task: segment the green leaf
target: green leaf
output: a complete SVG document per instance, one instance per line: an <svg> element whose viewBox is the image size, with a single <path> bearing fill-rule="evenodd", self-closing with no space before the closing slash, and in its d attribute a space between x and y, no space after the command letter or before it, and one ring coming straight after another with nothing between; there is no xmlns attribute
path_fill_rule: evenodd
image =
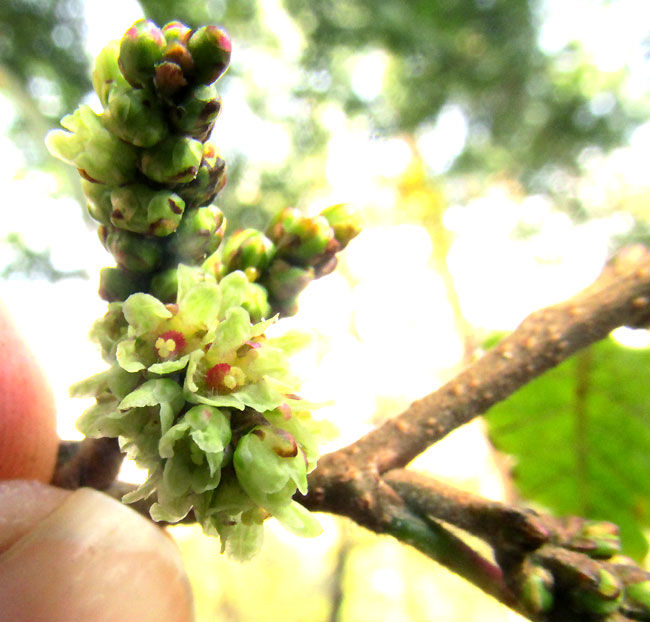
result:
<svg viewBox="0 0 650 622"><path fill-rule="evenodd" d="M150 472L145 482L137 488L137 489L126 494L122 498L123 503L132 503L147 498L155 492L160 480L162 476L160 468L157 468Z"/></svg>
<svg viewBox="0 0 650 622"><path fill-rule="evenodd" d="M179 302L197 285L204 282L216 282L213 278L200 268L186 265L184 264L179 264L177 268L177 301Z"/></svg>
<svg viewBox="0 0 650 622"><path fill-rule="evenodd" d="M135 335L139 336L155 330L162 320L172 317L172 314L160 300L148 294L141 293L137 293L130 296L124 303L122 309L125 317Z"/></svg>
<svg viewBox="0 0 650 622"><path fill-rule="evenodd" d="M221 528L219 532L228 554L235 559L242 561L248 561L258 553L261 549L264 537L264 530L261 524L256 523L248 524L239 523L233 527L227 528Z"/></svg>
<svg viewBox="0 0 650 622"><path fill-rule="evenodd" d="M278 392L273 389L268 382L263 379L257 382L245 385L239 390L231 394L238 399L245 405L250 407L259 412L264 412L272 410L276 408L282 404L285 398Z"/></svg>
<svg viewBox="0 0 650 622"><path fill-rule="evenodd" d="M648 402L648 370L650 366L650 350L630 350L618 345L610 338L580 353L526 386L507 401L494 407L486 416L490 439L498 449L515 457L514 479L521 493L527 498L543 505L560 515L577 515L614 522L620 526L625 553L640 559L647 553L648 545L641 529L650 526L650 408Z"/></svg>
<svg viewBox="0 0 650 622"><path fill-rule="evenodd" d="M116 351L116 358L119 365L127 372L134 373L145 369L145 365L140 361L136 349L136 341L132 339L118 343Z"/></svg>
<svg viewBox="0 0 650 622"><path fill-rule="evenodd" d="M179 497L184 495L189 491L192 480L192 475L188 465L182 457L175 455L167 460L163 472L163 485L172 497Z"/></svg>
<svg viewBox="0 0 650 622"><path fill-rule="evenodd" d="M158 522L161 521L172 523L182 520L188 513L192 507L192 503L190 498L186 496L180 497L170 497L160 502L160 491L159 493L159 502L152 505L150 509L150 515L153 520Z"/></svg>
<svg viewBox="0 0 650 622"><path fill-rule="evenodd" d="M216 394L209 397L187 391L185 393L185 399L189 402L195 404L202 404L217 407L229 407L244 411L245 404L239 399L235 393L227 395L220 395Z"/></svg>
<svg viewBox="0 0 650 622"><path fill-rule="evenodd" d="M214 340L207 354L209 360L218 362L223 360L242 345L250 338L251 328L250 318L247 312L241 306L228 309L224 320L218 325L215 333Z"/></svg>
<svg viewBox="0 0 650 622"><path fill-rule="evenodd" d="M274 508L273 513L275 518L280 521L282 525L288 529L296 535L303 537L316 537L322 533L322 528L313 515L304 507L295 501L292 500L289 504Z"/></svg>
<svg viewBox="0 0 650 622"><path fill-rule="evenodd" d="M212 408L207 406L197 406L190 409L184 416L184 420L188 422L192 429L190 435L198 447L206 453L210 453L222 452L230 441L231 437L230 421L223 413L216 408Z"/></svg>
<svg viewBox="0 0 650 622"><path fill-rule="evenodd" d="M232 307L240 307L247 297L249 282L244 273L240 271L234 271L223 278L220 283L222 298L219 317L224 317L226 311Z"/></svg>
<svg viewBox="0 0 650 622"><path fill-rule="evenodd" d="M71 386L69 390L69 397L76 398L93 397L105 389L108 385L108 380L111 370L106 370L76 383Z"/></svg>
<svg viewBox="0 0 650 622"><path fill-rule="evenodd" d="M123 399L128 394L134 390L141 379L139 374L130 373L126 371L118 365L113 365L109 371L110 373L108 379L108 388L113 395L119 399Z"/></svg>
<svg viewBox="0 0 650 622"><path fill-rule="evenodd" d="M290 356L304 349L312 340L312 335L306 331L292 330L279 337L268 339L266 343L269 346L282 350L285 356Z"/></svg>
<svg viewBox="0 0 650 622"><path fill-rule="evenodd" d="M93 397L108 389L112 395L120 399L133 390L141 377L137 374L129 373L116 364L109 369L72 385L69 391L71 397Z"/></svg>
<svg viewBox="0 0 650 622"><path fill-rule="evenodd" d="M179 298L179 311L182 315L184 321L194 326L199 326L208 328L216 324L221 302L221 293L219 287L215 284L205 282L197 285L192 288L181 298Z"/></svg>
<svg viewBox="0 0 650 622"><path fill-rule="evenodd" d="M191 488L194 493L199 494L215 489L219 485L221 478L221 470L217 468L211 472L209 469L203 468L196 468L192 471L191 480Z"/></svg>
<svg viewBox="0 0 650 622"><path fill-rule="evenodd" d="M185 435L190 426L187 421L181 421L170 428L161 436L158 447L159 447L159 453L162 458L171 458L174 454L174 444Z"/></svg>
<svg viewBox="0 0 650 622"><path fill-rule="evenodd" d="M177 360L166 361L149 366L148 370L151 372L162 375L169 374L184 368L189 361L190 355L186 355Z"/></svg>
<svg viewBox="0 0 650 622"><path fill-rule="evenodd" d="M185 380L185 393L187 401L193 401L189 398L198 391L198 386L195 381L195 375L197 372L199 362L204 358L205 354L202 350L197 350L191 353L187 369Z"/></svg>
<svg viewBox="0 0 650 622"><path fill-rule="evenodd" d="M60 124L69 131L53 130L46 137L46 146L52 155L83 170L87 176L98 182L113 185L121 185L133 180L136 176L137 153L135 149L112 134L104 128L98 115L87 105L82 105L73 113L64 117Z"/></svg>
<svg viewBox="0 0 650 622"><path fill-rule="evenodd" d="M116 400L111 400L107 402L100 402L95 404L86 410L79 418L76 423L77 429L83 434L88 437L96 438L107 437L114 438L120 435L122 431L122 424L120 420L126 415L128 411L122 411L118 409L118 404Z"/></svg>
<svg viewBox="0 0 650 622"><path fill-rule="evenodd" d="M179 409L183 405L182 388L172 379L165 378L149 380L125 397L120 403L119 408L124 409L158 405L166 402L171 403Z"/></svg>

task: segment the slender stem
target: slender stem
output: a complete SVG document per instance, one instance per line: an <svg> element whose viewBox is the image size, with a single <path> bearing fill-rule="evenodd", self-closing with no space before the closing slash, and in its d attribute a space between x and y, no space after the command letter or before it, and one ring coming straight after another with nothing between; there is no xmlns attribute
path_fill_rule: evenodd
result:
<svg viewBox="0 0 650 622"><path fill-rule="evenodd" d="M409 507L420 514L443 520L487 541L496 549L500 551L506 548L521 550L534 550L547 541L550 532L535 513L486 499L449 486L428 476L405 470L394 470L385 474L383 478L399 495Z"/></svg>
<svg viewBox="0 0 650 622"><path fill-rule="evenodd" d="M348 560L353 547L352 541L343 525L343 527L340 532L338 546L336 552L336 560L334 569L330 577L331 587L330 597L331 607L329 618L330 622L342 622L343 618L344 588L345 572Z"/></svg>
<svg viewBox="0 0 650 622"><path fill-rule="evenodd" d="M483 557L461 540L435 521L419 516L404 507L395 511L386 527L386 532L403 542L412 546L427 556L441 564L509 607L514 607L517 601L506 585L500 568Z"/></svg>
<svg viewBox="0 0 650 622"><path fill-rule="evenodd" d="M120 450L118 440L114 438L103 438L95 439L87 438L80 442L64 442L60 444L58 462L56 470L51 483L62 488L75 489L85 486L101 490L107 490L116 479L123 460L123 455Z"/></svg>

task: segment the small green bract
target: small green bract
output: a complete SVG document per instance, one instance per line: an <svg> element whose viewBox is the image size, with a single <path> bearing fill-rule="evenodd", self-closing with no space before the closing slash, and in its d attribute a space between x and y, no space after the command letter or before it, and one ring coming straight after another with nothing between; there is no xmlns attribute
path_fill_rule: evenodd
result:
<svg viewBox="0 0 650 622"><path fill-rule="evenodd" d="M150 294L134 293L123 303L112 303L106 316L94 325L92 335L102 345L104 358L113 363L110 369L75 385L71 391L74 396L96 396L96 402L78 421L78 429L88 437L118 437L122 450L149 474L145 483L123 499L130 503L156 494L150 515L156 520L176 523L192 511L207 533L220 535L224 548L239 558L248 558L260 548L262 521L272 515L295 534L313 536L320 534L320 526L307 510L291 499L297 490L307 492L307 474L316 467L317 447L325 427L311 418L310 406L296 396L297 382L289 371L288 356L306 342L300 334L291 333L275 338L266 338L265 331L277 318L253 323L244 307L251 284L241 271L232 272L219 282L201 269L179 265L177 303L165 305Z"/></svg>

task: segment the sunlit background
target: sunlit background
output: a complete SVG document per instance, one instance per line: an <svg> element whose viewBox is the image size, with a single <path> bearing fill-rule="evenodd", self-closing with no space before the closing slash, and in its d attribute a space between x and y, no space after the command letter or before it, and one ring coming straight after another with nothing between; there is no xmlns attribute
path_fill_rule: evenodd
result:
<svg viewBox="0 0 650 622"><path fill-rule="evenodd" d="M410 119L411 108L395 95L397 77L406 70L393 50L365 37L336 49L329 71L308 63L318 28L302 2L246 2L256 18L234 14L231 29L225 2L201 2L234 33L233 67L221 90L225 107L212 135L234 172L218 204L234 221L259 225L270 212L291 202L311 214L339 201L354 204L365 218L365 229L343 254L338 271L312 284L300 298L300 314L278 325L315 329L312 347L294 362L304 381L302 396L330 403L317 414L336 423L340 433L329 449L351 442L375 425L441 385L473 358L482 342L495 332L512 330L531 310L563 300L591 282L619 245L649 238L650 146L648 49L650 6L645 0L550 0L535 3L532 22L540 79L529 78L525 90L546 89L546 100L525 100L526 115L498 141L496 127L510 121L483 118L470 97L481 99L480 89L447 88L445 101L431 102L432 115ZM0 35L0 137L1 237L18 234L0 245L1 295L46 371L56 392L61 438L80 439L73 422L89 403L68 398L67 386L105 368L96 347L85 338L90 325L106 311L96 293L99 268L112 264L80 207L73 177L39 151L38 139L66 110L66 98L47 68L24 79L2 58L13 37L33 35L2 26L9 35ZM368 621L507 621L521 619L410 549L328 516L321 516L324 535L311 541L298 540L270 523L263 555L246 564L235 564L219 555L219 543L186 526L171 530L185 555L196 596L197 620ZM464 488L495 499L510 499L506 462L487 444L480 420L459 430L417 459L415 466ZM41 2L69 9L56 14L50 35L60 50L78 33L68 24L72 14L82 32L85 55L90 59L144 13L139 3L128 0L101 2ZM333 22L364 22L363 2L327 2ZM473 10L514 10L519 1L463 0ZM578 101L570 121L552 117L567 88ZM619 341L634 347L650 346L648 332L619 330ZM481 48L480 33L459 28L455 36L468 39L461 45ZM514 135L526 124L539 129L540 136ZM139 475L132 465L124 465L123 477L134 480ZM448 78L452 71L441 54L438 70ZM342 98L342 79L349 89Z"/></svg>

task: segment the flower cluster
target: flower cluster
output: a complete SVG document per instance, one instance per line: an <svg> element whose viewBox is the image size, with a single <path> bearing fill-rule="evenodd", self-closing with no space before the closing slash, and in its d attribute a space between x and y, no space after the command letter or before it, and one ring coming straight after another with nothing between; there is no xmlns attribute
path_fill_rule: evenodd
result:
<svg viewBox="0 0 650 622"><path fill-rule="evenodd" d="M105 317L94 324L91 334L111 368L72 387L72 395L96 397L96 403L82 415L77 426L86 436L118 438L123 451L149 472L145 484L124 498L127 503L155 495L150 515L156 520L177 522L191 512L206 532L220 535L224 548L240 558L252 556L261 543L263 519L272 515L295 533L310 536L320 531L317 521L292 498L296 491L307 492L307 475L316 465L319 441L327 427L310 418L313 406L296 396L298 384L289 372L288 357L305 341L295 334L267 339L266 330L279 316L297 312L297 296L311 281L334 270L337 255L360 230L360 221L346 205L336 205L311 218L290 207L275 216L264 232L252 229L237 230L223 243L227 219L212 202L225 183L225 163L209 136L222 105L214 83L228 67L231 45L227 33L214 25L193 30L176 21L160 28L148 20L138 20L118 42L109 43L96 60L92 82L104 110L100 115L85 104L61 121L65 130L52 131L46 141L51 153L78 168L89 213L99 224L99 238L118 264L100 273L100 295L110 303Z"/></svg>
<svg viewBox="0 0 650 622"><path fill-rule="evenodd" d="M50 132L46 145L55 156L76 166L83 178L82 184L90 215L100 223L99 237L119 266L102 271L100 293L108 301L122 300L135 291L155 290L160 279L180 262L196 265L217 249L224 235L225 220L221 211L211 204L225 183L225 162L209 137L222 105L214 83L228 67L232 43L225 31L215 26L206 26L194 31L179 22L171 22L161 29L148 19L135 22L119 42L113 41L98 55L93 73L93 85L104 110L98 115L86 104L61 121L64 130Z"/></svg>
<svg viewBox="0 0 650 622"><path fill-rule="evenodd" d="M153 519L176 523L191 511L208 533L217 533L228 550L241 559L251 556L261 544L261 522L271 514L293 532L309 537L321 531L313 516L291 498L297 491L306 492L308 473L316 466L318 443L325 427L311 418L311 405L296 396L297 383L289 371L288 356L304 344L304 338L297 333L269 339L264 334L275 319L254 323L242 305L252 286L243 272L234 271L218 282L201 268L178 267L178 303L166 305L150 294L134 293L123 303L112 303L105 318L96 322L92 333L101 346L104 358L112 364L109 369L72 387L73 396L96 396L96 403L78 420L78 428L88 437L118 437L123 450L149 473L145 484L124 499L129 503L156 493L158 501L150 508Z"/></svg>

